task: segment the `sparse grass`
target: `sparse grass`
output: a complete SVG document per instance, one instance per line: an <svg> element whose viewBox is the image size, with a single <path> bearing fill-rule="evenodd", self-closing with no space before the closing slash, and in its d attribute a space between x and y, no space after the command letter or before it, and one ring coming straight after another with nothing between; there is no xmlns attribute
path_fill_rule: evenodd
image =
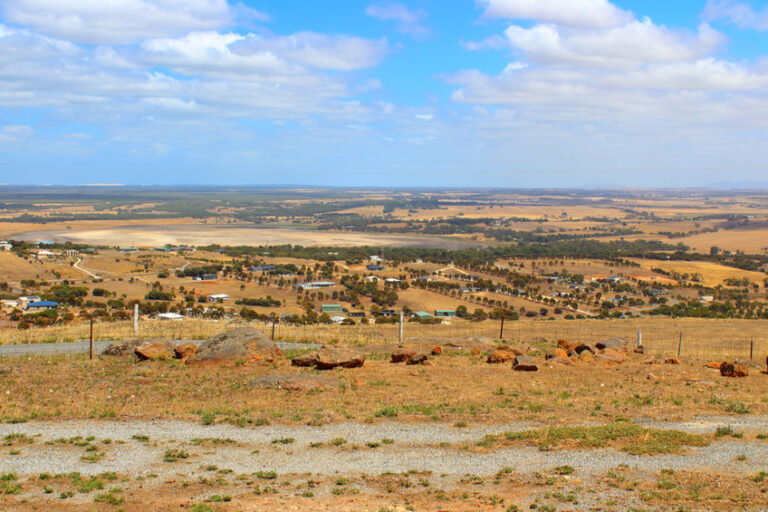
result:
<svg viewBox="0 0 768 512"><path fill-rule="evenodd" d="M178 459L185 459L189 457L189 455L186 451L179 449L170 449L166 450L163 458L163 462L169 463L173 463L178 461Z"/></svg>
<svg viewBox="0 0 768 512"><path fill-rule="evenodd" d="M680 452L685 446L705 446L710 444L709 437L676 431L645 428L633 423L623 422L616 422L611 424L589 427L578 426L572 427L554 427L543 429L506 433L505 441L525 441L536 445L542 450L550 450L569 447L584 448L599 448L610 446L635 455L649 455ZM492 444L486 436L484 440L486 447L503 440L495 436Z"/></svg>

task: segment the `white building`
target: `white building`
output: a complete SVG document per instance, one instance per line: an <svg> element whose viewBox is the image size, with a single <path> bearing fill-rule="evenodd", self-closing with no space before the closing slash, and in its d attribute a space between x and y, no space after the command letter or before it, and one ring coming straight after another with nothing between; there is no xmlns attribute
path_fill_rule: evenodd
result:
<svg viewBox="0 0 768 512"><path fill-rule="evenodd" d="M226 294L215 294L209 296L209 301L212 302L220 302L228 300L230 300L230 296Z"/></svg>

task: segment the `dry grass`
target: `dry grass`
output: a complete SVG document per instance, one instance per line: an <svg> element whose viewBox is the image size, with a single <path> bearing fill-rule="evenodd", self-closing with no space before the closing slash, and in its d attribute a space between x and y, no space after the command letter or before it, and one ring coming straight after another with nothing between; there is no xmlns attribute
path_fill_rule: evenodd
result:
<svg viewBox="0 0 768 512"><path fill-rule="evenodd" d="M737 380L720 377L716 370L705 369L700 362L648 367L638 355L622 365L609 365L581 363L571 367L541 363L539 373L512 372L510 365L486 365L484 356L449 350L444 355L433 358L434 367L414 367L388 363L388 354L372 355L360 369L340 369L325 373L334 383L322 391L294 392L251 386L255 378L277 374L313 375L316 371L293 367L286 358L270 364L236 364L202 368L181 364L177 361L140 363L128 358L101 357L89 362L84 355L69 355L5 358L2 366L9 371L0 400L0 418L8 422L34 418L81 418L88 417L147 418L158 417L191 419L247 425L265 422L311 424L346 421L380 421L389 417L404 421L434 421L478 423L503 423L513 421L580 423L586 420L604 423L626 416L669 419L721 414L748 409L751 414L768 413L763 375L754 372L749 377ZM658 376L660 381L645 379L649 370ZM66 393L60 390L65 381Z"/></svg>
<svg viewBox="0 0 768 512"><path fill-rule="evenodd" d="M610 337L623 337L634 343L640 330L646 355L677 356L679 347L681 357L708 359L750 359L750 349L754 360L762 362L768 354L768 321L762 320L678 319L654 318L649 319L599 320L526 320L505 322L503 339L523 346L545 341L552 347L560 339L591 344ZM294 325L276 324L275 339L281 341L365 346L398 343L398 324L328 325ZM499 340L500 321L471 322L453 318L450 322L436 325L425 325L407 321L404 326L404 342L422 344L428 349L434 344L472 338ZM237 321L192 319L169 321L141 319L140 324L140 338L203 339L245 323ZM0 343L63 342L88 339L89 325L84 322L77 324L25 330L9 329L0 330ZM125 339L133 337L132 321L107 323L97 322L94 330L96 339ZM254 326L271 335L271 325L254 322Z"/></svg>

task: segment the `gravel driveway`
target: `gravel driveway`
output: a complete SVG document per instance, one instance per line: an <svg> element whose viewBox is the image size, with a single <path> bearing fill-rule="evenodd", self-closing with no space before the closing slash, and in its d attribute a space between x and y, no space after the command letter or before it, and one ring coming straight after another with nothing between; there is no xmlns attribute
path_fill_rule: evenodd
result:
<svg viewBox="0 0 768 512"><path fill-rule="evenodd" d="M205 426L197 423L174 421L113 421L80 420L60 422L36 422L0 425L0 437L15 433L36 436L34 444L20 444L16 456L7 449L0 450L0 467L24 475L43 472L96 474L106 471L135 474L154 473L167 478L181 471L194 474L209 464L241 473L274 470L281 474L375 474L416 470L458 477L466 474L491 475L507 466L525 474L564 465L574 466L582 475L598 475L613 467L623 464L645 471L657 472L664 468L719 471L747 475L766 469L764 462L768 457L768 443L757 441L734 441L717 442L708 447L692 448L684 455L635 456L610 449L541 452L533 447L502 448L488 453L472 453L461 449L460 444L476 442L486 434L525 429L531 426L522 423L500 426L459 429L446 424L405 424L396 422L367 425L347 423L313 427L270 426L243 428L227 425ZM698 432L712 432L710 425L735 425L730 416L683 423L654 423L655 428L675 428ZM76 436L95 436L92 444L105 454L97 463L83 462L84 448L61 442L52 444L46 442ZM163 462L163 454L169 448L183 448L190 457L171 464ZM765 425L766 417L751 417L746 425ZM393 443L370 447L367 443L381 443L386 438ZM135 435L148 436L148 443L133 439ZM331 442L337 438L345 441L336 446ZM310 443L324 443L319 447L311 447ZM201 443L195 439L218 440ZM454 446L440 446L442 442Z"/></svg>

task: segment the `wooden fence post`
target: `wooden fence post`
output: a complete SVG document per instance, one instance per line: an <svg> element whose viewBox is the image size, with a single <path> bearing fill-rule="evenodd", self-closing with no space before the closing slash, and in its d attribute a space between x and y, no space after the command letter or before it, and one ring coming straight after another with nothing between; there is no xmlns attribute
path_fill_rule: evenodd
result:
<svg viewBox="0 0 768 512"><path fill-rule="evenodd" d="M682 331L680 332L677 356L680 357L681 353L681 351L683 335Z"/></svg>

